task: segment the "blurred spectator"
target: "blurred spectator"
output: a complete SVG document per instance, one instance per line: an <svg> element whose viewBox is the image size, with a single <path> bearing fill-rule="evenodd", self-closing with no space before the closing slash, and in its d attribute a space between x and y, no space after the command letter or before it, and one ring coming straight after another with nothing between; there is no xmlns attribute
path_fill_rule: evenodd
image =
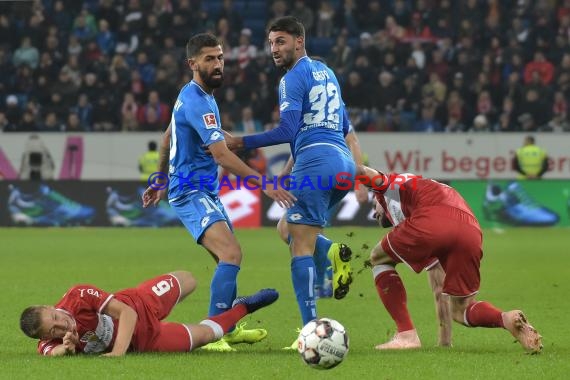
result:
<svg viewBox="0 0 570 380"><path fill-rule="evenodd" d="M523 129L529 130L534 129L546 124L550 119L550 113L551 107L546 107L544 99L541 99L539 93L535 89L529 88L526 93L525 98L520 108L526 113L530 115L534 125L532 128L527 126L526 129L523 125Z"/></svg>
<svg viewBox="0 0 570 380"><path fill-rule="evenodd" d="M154 91L150 91L148 95L148 102L137 110L137 120L140 125L140 128L146 130L162 130L162 126L167 126L170 120L170 114L168 106L162 102L159 97L158 92Z"/></svg>
<svg viewBox="0 0 570 380"><path fill-rule="evenodd" d="M69 80L76 86L80 86L82 82L82 70L79 64L79 59L77 55L69 55L66 64L61 68L60 72L65 72L65 74L69 76Z"/></svg>
<svg viewBox="0 0 570 380"><path fill-rule="evenodd" d="M243 70L249 65L250 61L256 58L257 54L257 47L251 44L250 40L252 33L251 29L246 28L241 31L238 46L234 47L231 51L230 55L226 59L236 61L240 69Z"/></svg>
<svg viewBox="0 0 570 380"><path fill-rule="evenodd" d="M93 107L89 100L90 99L88 95L84 93L79 95L77 104L73 107L70 108L70 113L77 115L80 123L80 128L85 131L89 131L92 130L93 118Z"/></svg>
<svg viewBox="0 0 570 380"><path fill-rule="evenodd" d="M235 132L242 132L246 134L251 134L263 131L263 127L260 121L254 118L252 107L247 106L242 109L242 113L241 118L237 124L235 128Z"/></svg>
<svg viewBox="0 0 570 380"><path fill-rule="evenodd" d="M524 131L525 132L533 132L537 131L537 126L533 117L532 114L528 113L523 113L518 117L518 121L520 126L520 130Z"/></svg>
<svg viewBox="0 0 570 380"><path fill-rule="evenodd" d="M114 7L113 0L99 0L99 7L96 14L98 20L106 20L109 24L110 30L117 30L119 26L120 22L120 15L116 8Z"/></svg>
<svg viewBox="0 0 570 380"><path fill-rule="evenodd" d="M146 86L150 85L154 82L155 74L155 66L150 62L146 53L141 51L137 54L136 69L138 72L142 81Z"/></svg>
<svg viewBox="0 0 570 380"><path fill-rule="evenodd" d="M32 75L32 69L27 65L23 65L17 68L15 76L14 83L12 87L13 91L19 94L26 95L31 94L34 88L34 79Z"/></svg>
<svg viewBox="0 0 570 380"><path fill-rule="evenodd" d="M5 102L4 117L8 120L9 124L16 125L18 124L22 116L22 111L17 96L13 94L6 96Z"/></svg>
<svg viewBox="0 0 570 380"><path fill-rule="evenodd" d="M319 8L317 11L316 24L316 33L317 37L323 37L328 38L332 36L335 11L330 2L326 0L321 0Z"/></svg>
<svg viewBox="0 0 570 380"><path fill-rule="evenodd" d="M115 52L121 54L131 54L137 50L139 44L139 40L137 34L132 32L129 28L129 26L126 22L122 22L120 26L116 36L116 43Z"/></svg>
<svg viewBox="0 0 570 380"><path fill-rule="evenodd" d="M93 108L93 130L96 131L105 131L105 132L118 130L120 124L118 116L117 117L116 107L109 103L107 97L102 97L98 99L97 104Z"/></svg>
<svg viewBox="0 0 570 380"><path fill-rule="evenodd" d="M353 56L351 47L347 43L347 38L343 35L339 35L337 38L336 43L331 50L330 54L327 58L327 63L336 73L342 77L344 77L347 73L351 67L353 62Z"/></svg>
<svg viewBox="0 0 570 380"><path fill-rule="evenodd" d="M468 130L471 132L489 132L491 131L489 122L488 118L484 115L482 114L478 114L473 120L472 127Z"/></svg>
<svg viewBox="0 0 570 380"><path fill-rule="evenodd" d="M277 127L279 125L280 119L280 115L279 108L275 107L272 111L271 113L271 117L270 121L266 123L263 127L264 131L268 131L273 129Z"/></svg>
<svg viewBox="0 0 570 380"><path fill-rule="evenodd" d="M0 129L4 132L13 132L17 131L17 126L15 123L11 123L6 117L5 113L0 111Z"/></svg>
<svg viewBox="0 0 570 380"><path fill-rule="evenodd" d="M160 28L159 21L157 14L152 13L147 15L144 27L143 26L142 36L144 40L150 40L154 46L158 45L162 41L164 37L164 31ZM154 3L157 4L157 2Z"/></svg>
<svg viewBox="0 0 570 380"><path fill-rule="evenodd" d="M270 15L266 25L270 25L275 19L285 16L288 14L288 3L284 0L274 0L270 7Z"/></svg>
<svg viewBox="0 0 570 380"><path fill-rule="evenodd" d="M99 31L96 37L96 41L99 48L102 53L108 55L114 51L115 47L115 38L114 34L110 31L109 26L109 22L102 18L99 22Z"/></svg>
<svg viewBox="0 0 570 380"><path fill-rule="evenodd" d="M439 121L435 119L436 107L436 102L432 97L428 97L422 101L421 115L421 119L414 125L414 130L418 132L439 132L443 131L443 127Z"/></svg>
<svg viewBox="0 0 570 380"><path fill-rule="evenodd" d="M372 90L369 84L363 81L361 75L355 71L351 71L348 75L348 79L342 87L343 100L353 108L360 110L366 110L371 108Z"/></svg>
<svg viewBox="0 0 570 380"><path fill-rule="evenodd" d="M38 126L34 116L32 112L31 112L27 110L22 114L22 117L19 123L18 122L17 131L20 132L29 132L38 131Z"/></svg>
<svg viewBox="0 0 570 380"><path fill-rule="evenodd" d="M223 17L217 21L215 33L220 41L222 45L223 53L224 51L225 56L231 56L232 52L232 47L235 43L234 33L232 33L228 19Z"/></svg>
<svg viewBox="0 0 570 380"><path fill-rule="evenodd" d="M223 0L222 7L218 16L218 20L225 19L228 27L228 31L231 33L243 30L243 21L240 15L240 13L236 8L232 0ZM232 42L235 42L235 36L225 36L227 37L231 37ZM306 29L307 29L306 23L304 24Z"/></svg>
<svg viewBox="0 0 570 380"><path fill-rule="evenodd" d="M366 5L366 9L360 9L359 21L358 25L359 25L361 31L366 32L373 33L378 30L384 28L384 24L386 17L386 13L381 4L380 0L373 0L365 3Z"/></svg>
<svg viewBox="0 0 570 380"><path fill-rule="evenodd" d="M67 47L67 53L71 56L80 56L83 50L83 47L78 37L74 35L73 35L69 37L69 39Z"/></svg>
<svg viewBox="0 0 570 380"><path fill-rule="evenodd" d="M98 80L97 76L93 73L89 72L84 75L83 83L79 89L78 92L86 95L89 99L97 99L102 96L104 91L102 82Z"/></svg>
<svg viewBox="0 0 570 380"><path fill-rule="evenodd" d="M314 21L314 14L312 10L306 3L304 0L295 0L293 5L293 9L290 11L290 15L294 17L302 23L305 29L307 35L312 35L312 29Z"/></svg>
<svg viewBox="0 0 570 380"><path fill-rule="evenodd" d="M133 131L138 129L138 120L137 122L138 106L135 100L134 95L130 92L126 92L121 106L121 129L125 131Z"/></svg>
<svg viewBox="0 0 570 380"><path fill-rule="evenodd" d="M231 132L236 130L236 124L230 113L223 110L221 110L220 113L221 122L222 128L226 131Z"/></svg>
<svg viewBox="0 0 570 380"><path fill-rule="evenodd" d="M225 88L223 98L219 102L219 108L228 112L233 120L238 120L241 116L241 109L242 107L236 96L236 91L233 86L229 86Z"/></svg>
<svg viewBox="0 0 570 380"><path fill-rule="evenodd" d="M95 18L85 9L74 19L73 26L71 33L73 36L77 37L78 40L82 42L89 40L95 37L97 30Z"/></svg>
<svg viewBox="0 0 570 380"><path fill-rule="evenodd" d="M538 50L534 55L534 60L526 64L524 71L524 77L525 83L530 83L533 73L538 73L543 84L547 85L551 83L553 78L554 72L554 66L548 61L546 59L543 53Z"/></svg>
<svg viewBox="0 0 570 380"><path fill-rule="evenodd" d="M382 114L395 108L396 107L396 103L399 97L399 90L398 86L394 81L394 76L388 72L384 71L378 75L378 80L379 86L375 86L375 91L373 94L373 101L372 106L381 114Z"/></svg>
<svg viewBox="0 0 570 380"><path fill-rule="evenodd" d="M83 132L87 130L81 126L81 121L77 113L71 112L68 115L65 126L65 131L68 132Z"/></svg>
<svg viewBox="0 0 570 380"><path fill-rule="evenodd" d="M65 126L58 117L55 112L48 112L45 117L44 120L43 126L41 130L43 132L60 132L65 131Z"/></svg>
<svg viewBox="0 0 570 380"><path fill-rule="evenodd" d="M13 53L12 61L15 67L18 67L25 64L34 69L38 66L39 60L39 52L37 48L33 46L32 47L31 38L26 36L22 38L20 47Z"/></svg>
<svg viewBox="0 0 570 380"><path fill-rule="evenodd" d="M411 26L407 28L405 40L412 42L432 42L433 36L431 30L429 26L424 24L421 13L415 12L412 16Z"/></svg>

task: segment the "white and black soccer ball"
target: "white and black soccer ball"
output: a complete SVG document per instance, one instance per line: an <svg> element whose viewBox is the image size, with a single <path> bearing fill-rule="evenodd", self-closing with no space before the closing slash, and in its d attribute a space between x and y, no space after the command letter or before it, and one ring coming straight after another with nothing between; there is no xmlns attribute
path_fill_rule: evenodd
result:
<svg viewBox="0 0 570 380"><path fill-rule="evenodd" d="M329 369L334 367L341 363L348 353L349 347L349 339L345 329L338 321L327 318L319 318L311 321L304 326L301 331L298 338L298 350L304 362L310 366L317 369Z"/></svg>

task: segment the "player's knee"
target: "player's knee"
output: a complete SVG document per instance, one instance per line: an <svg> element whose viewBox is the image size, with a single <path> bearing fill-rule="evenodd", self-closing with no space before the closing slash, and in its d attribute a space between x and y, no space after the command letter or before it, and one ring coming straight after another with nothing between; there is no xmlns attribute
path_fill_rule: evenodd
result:
<svg viewBox="0 0 570 380"><path fill-rule="evenodd" d="M277 231L282 241L283 241L287 244L288 244L288 240L289 234L287 223L285 219L281 218L277 224Z"/></svg>
<svg viewBox="0 0 570 380"><path fill-rule="evenodd" d="M222 250L217 255L220 261L236 265L241 265L242 255L241 247L237 244L235 245L231 245Z"/></svg>
<svg viewBox="0 0 570 380"><path fill-rule="evenodd" d="M197 281L190 271L176 271L171 273L178 281L180 285L181 291L181 296L184 297L194 291L197 285Z"/></svg>
<svg viewBox="0 0 570 380"><path fill-rule="evenodd" d="M370 254L369 260L372 265L394 264L395 264L393 260L391 258L387 253L382 250L381 244L377 244L372 250Z"/></svg>

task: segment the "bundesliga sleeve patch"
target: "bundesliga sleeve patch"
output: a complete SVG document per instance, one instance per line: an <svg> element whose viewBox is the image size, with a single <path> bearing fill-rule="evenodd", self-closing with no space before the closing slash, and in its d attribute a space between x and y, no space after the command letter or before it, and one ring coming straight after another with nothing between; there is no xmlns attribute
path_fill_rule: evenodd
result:
<svg viewBox="0 0 570 380"><path fill-rule="evenodd" d="M210 129L217 128L218 126L216 118L214 113L210 113L202 115L203 119L206 129Z"/></svg>

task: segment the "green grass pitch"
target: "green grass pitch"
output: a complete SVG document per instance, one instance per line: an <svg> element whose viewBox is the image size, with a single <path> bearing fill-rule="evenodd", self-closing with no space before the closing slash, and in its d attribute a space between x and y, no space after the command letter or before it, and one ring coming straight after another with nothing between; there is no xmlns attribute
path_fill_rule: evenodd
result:
<svg viewBox="0 0 570 380"><path fill-rule="evenodd" d="M505 330L489 329L470 329L454 324L454 347L450 349L436 348L436 325L434 308L425 272L417 276L402 264L398 268L407 288L409 307L423 343L423 349L406 352L377 352L373 345L383 342L393 334L394 328L375 291L369 269L358 274L347 298L341 301L326 299L318 302L319 315L338 319L346 328L350 337L350 352L342 365L329 371L314 370L302 363L299 354L280 350L296 337L295 328L301 327L290 278L290 262L287 247L279 241L274 229L237 230L244 254L239 280L239 294L251 293L262 287L276 287L282 295L275 304L245 319L250 327L264 326L270 333L266 341L250 346L239 345L237 353L140 354L114 359L82 356L44 359L35 353L36 343L19 332L18 321L21 310L30 304L55 303L72 284L88 281L110 291L132 286L155 275L178 269L191 270L198 279L198 290L172 312L169 321L196 322L205 317L214 262L183 229L0 229L0 310L2 343L0 347L0 379L94 379L107 378L130 379L401 379L561 379L570 377L570 266L569 231L565 229L509 229L502 231L485 230L485 253L481 268L482 284L479 298L487 300L504 309L521 308L544 337L544 352L536 356L526 355ZM332 239L350 244L356 257L353 262L355 271L360 268L370 249L384 232L376 228L332 228L327 233Z"/></svg>

